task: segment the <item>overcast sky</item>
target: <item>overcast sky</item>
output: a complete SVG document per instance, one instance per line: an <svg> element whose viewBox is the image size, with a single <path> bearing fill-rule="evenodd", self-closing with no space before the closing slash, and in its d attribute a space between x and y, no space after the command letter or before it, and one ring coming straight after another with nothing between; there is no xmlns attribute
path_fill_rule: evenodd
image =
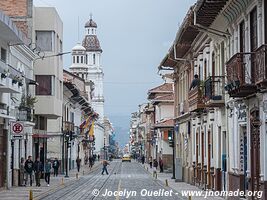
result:
<svg viewBox="0 0 267 200"><path fill-rule="evenodd" d="M63 22L64 28L64 34L63 43L65 52L70 50L79 41L81 42L84 36L84 25L89 18L91 12L93 15L93 19L98 25L97 33L103 50L102 61L105 75L104 80L105 112L107 116L112 115L129 115L138 109L138 105L147 101L147 90L162 83L162 80L157 73L157 67L167 52L175 37L177 31L189 7L194 4L196 0L97 0L34 0L34 6L52 6L56 8ZM68 68L71 63L71 59L70 55L64 55L64 68Z"/></svg>

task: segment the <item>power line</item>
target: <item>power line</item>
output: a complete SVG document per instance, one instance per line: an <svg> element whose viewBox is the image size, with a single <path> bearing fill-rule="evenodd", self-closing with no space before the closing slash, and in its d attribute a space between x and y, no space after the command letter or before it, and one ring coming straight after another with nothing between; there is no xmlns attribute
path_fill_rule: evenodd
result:
<svg viewBox="0 0 267 200"><path fill-rule="evenodd" d="M104 84L126 84L124 85L128 84L131 85L129 84L138 85L153 84L158 84L158 82L116 82L110 81L112 82L104 82Z"/></svg>

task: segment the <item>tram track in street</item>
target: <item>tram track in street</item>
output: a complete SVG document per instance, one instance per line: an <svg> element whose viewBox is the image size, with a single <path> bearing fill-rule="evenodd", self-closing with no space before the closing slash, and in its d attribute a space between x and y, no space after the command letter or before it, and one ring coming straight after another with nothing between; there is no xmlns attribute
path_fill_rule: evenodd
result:
<svg viewBox="0 0 267 200"><path fill-rule="evenodd" d="M118 170L118 165L120 165L119 162L115 162L111 164L111 168L112 167L108 176L102 175L101 174L101 167L99 167L92 172L87 175L82 177L78 180L74 180L70 183L65 185L63 188L59 188L59 190L51 191L41 196L35 199L54 200L65 199L63 200L73 199L77 200L86 198L87 199L93 199L96 197L92 194L92 190L95 189L102 190L109 178L113 175L114 171Z"/></svg>

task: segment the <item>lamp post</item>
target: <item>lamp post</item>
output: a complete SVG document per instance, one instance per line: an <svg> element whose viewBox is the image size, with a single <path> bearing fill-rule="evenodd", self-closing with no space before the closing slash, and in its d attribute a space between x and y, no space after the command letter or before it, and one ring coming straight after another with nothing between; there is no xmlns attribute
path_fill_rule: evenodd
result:
<svg viewBox="0 0 267 200"><path fill-rule="evenodd" d="M104 137L104 160L106 160L106 137Z"/></svg>
<svg viewBox="0 0 267 200"><path fill-rule="evenodd" d="M69 168L68 163L68 158L69 160L68 156L68 152L70 145L69 141L70 137L70 132L68 131L64 134L65 138L64 136L66 145L66 151L65 155L66 155L65 159L67 160L65 160L66 166L66 173L65 178L66 178L70 177L68 175Z"/></svg>

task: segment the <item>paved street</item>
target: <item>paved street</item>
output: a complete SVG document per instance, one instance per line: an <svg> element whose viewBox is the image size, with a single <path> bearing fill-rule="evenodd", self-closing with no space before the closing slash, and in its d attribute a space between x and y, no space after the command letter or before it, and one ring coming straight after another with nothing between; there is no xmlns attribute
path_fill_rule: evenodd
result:
<svg viewBox="0 0 267 200"><path fill-rule="evenodd" d="M48 193L39 197L41 199L47 200L66 199L94 199L98 200L103 199L127 199L127 197L130 199L181 199L175 194L174 190L171 194L171 188L165 188L163 184L159 181L154 179L140 164L135 162L129 163L123 163L119 160L117 161L113 161L109 167L109 175L101 175L101 170L100 168L94 172L81 178L81 179L57 191L50 191L50 194ZM117 191L121 191L118 196L116 193ZM156 192L152 195L151 192Z"/></svg>
<svg viewBox="0 0 267 200"><path fill-rule="evenodd" d="M52 177L50 187L47 187L43 179L41 182L41 187L13 187L9 190L0 191L0 199L11 200L29 200L29 191L33 190L33 199L36 200L42 199L47 200L53 200L62 199L66 200L93 199L97 200L106 199L118 200L127 199L187 199L186 197L181 197L182 191L202 191L195 186L182 182L176 182L171 178L172 174L170 173L157 173L157 180L153 175L153 169L150 169L147 164L143 165L132 160L132 163L124 162L122 164L121 160L117 160L110 162L109 168L108 166L109 175L101 175L102 165L98 162L94 165L93 169L89 170L88 166L82 166L78 179L76 177L76 169L71 170L69 174L69 178L64 178L64 174L57 177ZM195 196L192 199L198 199L219 200L224 199L217 197L207 197L207 198ZM167 179L168 181L168 187L165 186ZM120 191L119 195L115 192Z"/></svg>

